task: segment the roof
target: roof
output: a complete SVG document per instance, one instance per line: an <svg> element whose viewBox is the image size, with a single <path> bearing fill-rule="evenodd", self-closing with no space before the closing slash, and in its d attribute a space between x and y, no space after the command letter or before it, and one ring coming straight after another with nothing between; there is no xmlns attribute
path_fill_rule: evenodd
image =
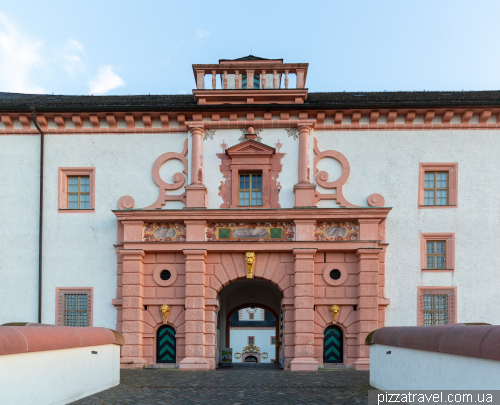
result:
<svg viewBox="0 0 500 405"><path fill-rule="evenodd" d="M194 110L201 111L205 110L266 109L272 108L281 110L340 109L385 108L419 108L500 106L500 91L429 91L411 92L401 91L399 92L327 92L309 93L304 104L272 104L264 105L252 104L232 105L228 104L199 106L192 95L139 95L105 96L52 95L40 94L0 93L0 111L26 111L32 104L40 111L130 111L153 110Z"/></svg>
<svg viewBox="0 0 500 405"><path fill-rule="evenodd" d="M221 59L220 58L219 63L222 61L260 61L271 60L275 60L277 59L272 59L264 58L252 55L248 55L240 58L234 59ZM282 58L277 60L281 60L282 62Z"/></svg>

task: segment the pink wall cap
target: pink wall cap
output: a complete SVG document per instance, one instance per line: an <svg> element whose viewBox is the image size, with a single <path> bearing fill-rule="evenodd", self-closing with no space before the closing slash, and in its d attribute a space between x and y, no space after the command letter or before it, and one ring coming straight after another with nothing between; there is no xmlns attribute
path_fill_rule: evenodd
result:
<svg viewBox="0 0 500 405"><path fill-rule="evenodd" d="M367 345L376 344L430 351L480 358L495 360L500 360L500 325L471 324L467 325L463 324L451 324L447 325L406 327L384 327L374 331L368 335L365 342Z"/></svg>
<svg viewBox="0 0 500 405"><path fill-rule="evenodd" d="M111 344L124 345L124 339L122 335L115 331L106 328L92 327L72 327L48 325L28 325L26 326L0 326L0 355L41 351L93 346Z"/></svg>

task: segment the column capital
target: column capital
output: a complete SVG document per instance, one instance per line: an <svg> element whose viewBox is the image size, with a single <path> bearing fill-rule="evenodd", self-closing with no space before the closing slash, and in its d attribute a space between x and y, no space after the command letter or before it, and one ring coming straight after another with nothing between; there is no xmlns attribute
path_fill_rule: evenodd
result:
<svg viewBox="0 0 500 405"><path fill-rule="evenodd" d="M126 250L122 249L118 252L123 256L123 260L138 260L142 261L143 260L145 256L145 252L142 250Z"/></svg>
<svg viewBox="0 0 500 405"><path fill-rule="evenodd" d="M383 248L358 248L356 252L356 255L360 261L363 260L374 260L378 261L379 259L379 254L382 252Z"/></svg>
<svg viewBox="0 0 500 405"><path fill-rule="evenodd" d="M202 122L194 122L193 120L193 122L187 125L188 130L193 134L198 135L203 135L204 130L204 126Z"/></svg>
<svg viewBox="0 0 500 405"><path fill-rule="evenodd" d="M306 121L301 121L299 120L297 124L297 129L299 130L299 134L301 132L305 132L310 133L311 130L315 127L315 123L314 122Z"/></svg>
<svg viewBox="0 0 500 405"><path fill-rule="evenodd" d="M310 259L314 259L314 255L316 254L317 250L318 249L312 248L294 248L292 251L294 256L296 260L299 259L306 260Z"/></svg>
<svg viewBox="0 0 500 405"><path fill-rule="evenodd" d="M193 260L204 260L204 257L205 259L207 253L207 249L184 249L183 252L186 257L186 259Z"/></svg>

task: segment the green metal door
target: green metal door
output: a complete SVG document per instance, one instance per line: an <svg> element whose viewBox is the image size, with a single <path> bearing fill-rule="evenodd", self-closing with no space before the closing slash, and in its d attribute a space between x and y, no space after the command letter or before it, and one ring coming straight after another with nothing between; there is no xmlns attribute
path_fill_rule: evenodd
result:
<svg viewBox="0 0 500 405"><path fill-rule="evenodd" d="M343 334L341 329L336 326L330 326L325 330L324 337L324 352L323 363L343 363Z"/></svg>
<svg viewBox="0 0 500 405"><path fill-rule="evenodd" d="M176 345L175 332L174 328L168 325L164 325L158 329L157 334L157 363L176 363Z"/></svg>

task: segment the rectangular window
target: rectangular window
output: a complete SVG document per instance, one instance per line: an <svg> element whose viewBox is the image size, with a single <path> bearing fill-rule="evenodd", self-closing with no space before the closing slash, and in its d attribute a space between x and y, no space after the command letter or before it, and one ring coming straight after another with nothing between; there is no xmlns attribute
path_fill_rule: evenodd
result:
<svg viewBox="0 0 500 405"><path fill-rule="evenodd" d="M253 336L249 336L248 339L248 345L255 345L255 337Z"/></svg>
<svg viewBox="0 0 500 405"><path fill-rule="evenodd" d="M262 174L254 173L249 173L247 174L240 174L239 191L239 206L262 206Z"/></svg>
<svg viewBox="0 0 500 405"><path fill-rule="evenodd" d="M67 194L68 201L67 202L67 209L89 209L90 197L90 180L89 176L68 176L67 179L68 183Z"/></svg>
<svg viewBox="0 0 500 405"><path fill-rule="evenodd" d="M56 288L57 301L56 324L59 325L79 327L92 326L92 288Z"/></svg>
<svg viewBox="0 0 500 405"><path fill-rule="evenodd" d="M425 171L424 198L424 205L437 206L448 205L448 172L429 172Z"/></svg>
<svg viewBox="0 0 500 405"><path fill-rule="evenodd" d="M60 167L58 170L58 213L90 213L94 212L95 206L95 167Z"/></svg>
<svg viewBox="0 0 500 405"><path fill-rule="evenodd" d="M250 320L254 320L254 313L249 313L249 318Z"/></svg>
<svg viewBox="0 0 500 405"><path fill-rule="evenodd" d="M449 323L447 317L448 310L447 309L447 303L448 299L447 295L431 294L423 294L424 306L423 312L424 318L424 326L439 325L443 325Z"/></svg>
<svg viewBox="0 0 500 405"><path fill-rule="evenodd" d="M446 257L445 256L445 251L446 241L427 241L426 244L427 269L446 269L445 261Z"/></svg>
<svg viewBox="0 0 500 405"><path fill-rule="evenodd" d="M456 287L418 287L418 305L419 309L418 318L418 325L424 326L441 325L456 323Z"/></svg>
<svg viewBox="0 0 500 405"><path fill-rule="evenodd" d="M271 336L271 345L275 345L276 343L276 338L275 336Z"/></svg>

